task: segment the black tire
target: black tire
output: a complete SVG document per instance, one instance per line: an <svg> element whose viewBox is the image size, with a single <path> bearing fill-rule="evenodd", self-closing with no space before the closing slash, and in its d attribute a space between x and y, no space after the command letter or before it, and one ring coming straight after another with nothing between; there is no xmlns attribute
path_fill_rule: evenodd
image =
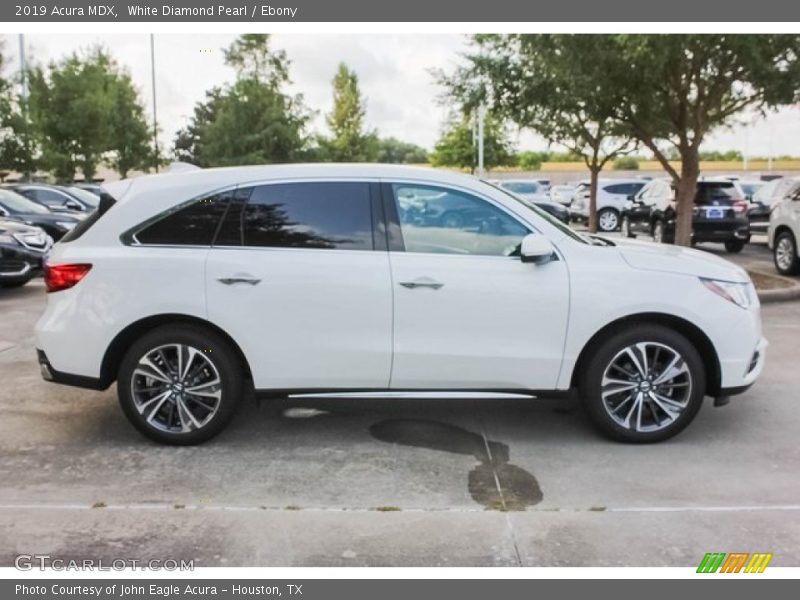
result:
<svg viewBox="0 0 800 600"><path fill-rule="evenodd" d="M602 208L597 215L597 222L598 230L604 233L613 232L619 230L620 222L619 213L615 209L609 208ZM604 217L608 222L605 227L602 224Z"/></svg>
<svg viewBox="0 0 800 600"><path fill-rule="evenodd" d="M626 215L624 215L621 220L620 229L621 235L624 237L633 239L637 236L631 232L630 223L630 218Z"/></svg>
<svg viewBox="0 0 800 600"><path fill-rule="evenodd" d="M152 440L169 445L194 445L209 440L220 432L232 418L243 394L243 370L236 354L227 341L219 335L201 326L189 325L167 325L150 331L132 344L121 363L118 375L118 398L126 416L136 429ZM140 360L159 347L170 347L175 344L181 344L203 352L194 355L193 360L197 363L195 368L204 366L204 360L214 366L206 369L216 369L220 383L216 412L208 416L208 420L202 422L202 426L188 431L165 430L156 425L151 425L138 409L132 388L134 383L134 372L140 365ZM182 418L175 402L171 398L166 401L164 410L173 410ZM153 381L154 385L166 388L171 385ZM213 378L213 371L201 369L200 374L211 373ZM186 397L184 407L192 399ZM170 412L169 420L174 419Z"/></svg>
<svg viewBox="0 0 800 600"><path fill-rule="evenodd" d="M782 231L776 238L774 244L773 257L776 270L783 275L795 275L800 273L800 259L798 259L797 244L795 239L792 233L788 231Z"/></svg>
<svg viewBox="0 0 800 600"><path fill-rule="evenodd" d="M738 253L742 251L745 245L744 241L738 240L727 240L724 244L726 251L730 253Z"/></svg>
<svg viewBox="0 0 800 600"><path fill-rule="evenodd" d="M632 443L651 443L663 441L679 433L694 419L702 405L706 387L706 376L702 359L693 344L682 335L671 329L660 325L643 323L630 326L607 337L595 347L580 375L579 388L582 402L592 422L605 436L618 441ZM664 369L670 355L667 350L672 350L682 358L681 367L685 365L687 374L678 377L686 377L690 384L683 387L676 387L664 394L686 394L681 400L686 405L675 419L667 422L666 413L662 414L663 427L652 431L639 431L634 427L625 427L612 417L602 397L602 383L605 372L619 356L625 357L623 350L638 343L645 343L660 347L656 350L665 362L659 362L659 357L653 356L654 370ZM644 405L650 412L643 414L647 419L654 419L661 412L649 398ZM628 410L620 401L620 417ZM627 392L620 392L619 399L625 398ZM631 406L635 401L632 393ZM613 402L614 393L609 396Z"/></svg>

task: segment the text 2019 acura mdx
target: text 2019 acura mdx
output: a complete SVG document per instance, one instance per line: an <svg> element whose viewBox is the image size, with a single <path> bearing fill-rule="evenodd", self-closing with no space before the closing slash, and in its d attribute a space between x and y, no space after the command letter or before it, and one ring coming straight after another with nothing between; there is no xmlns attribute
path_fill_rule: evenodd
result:
<svg viewBox="0 0 800 600"><path fill-rule="evenodd" d="M217 434L232 416L246 386L273 393L316 393L437 397L447 391L526 397L578 391L591 419L607 436L630 442L660 441L678 433L696 416L705 395L721 398L746 390L762 372L766 342L762 337L758 299L746 272L724 260L688 249L580 236L561 223L494 186L466 176L427 169L356 164L243 167L149 176L106 186L115 203L106 196L99 210L53 248L46 267L48 307L36 326L36 344L44 378L56 382L103 390L116 380L121 407L134 426L152 439L171 444L196 444ZM464 218L427 222L398 207L399 199L417 197L464 211Z"/></svg>

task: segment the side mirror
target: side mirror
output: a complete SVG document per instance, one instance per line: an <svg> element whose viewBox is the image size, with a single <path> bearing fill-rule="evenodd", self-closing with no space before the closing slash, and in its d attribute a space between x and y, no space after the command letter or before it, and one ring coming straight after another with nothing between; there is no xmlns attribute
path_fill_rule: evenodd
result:
<svg viewBox="0 0 800 600"><path fill-rule="evenodd" d="M631 202L635 200L635 198L636 194L630 194L628 195L627 195L626 199Z"/></svg>
<svg viewBox="0 0 800 600"><path fill-rule="evenodd" d="M65 202L64 205L67 209L75 211L83 211L84 209L83 205L76 201L70 199Z"/></svg>
<svg viewBox="0 0 800 600"><path fill-rule="evenodd" d="M521 245L521 261L524 263L531 263L539 265L544 264L553 260L557 260L557 256L554 248L550 241L541 234L528 234L523 239Z"/></svg>
<svg viewBox="0 0 800 600"><path fill-rule="evenodd" d="M4 217L8 217L9 215L8 211L7 211L2 207L0 207L0 216Z"/></svg>

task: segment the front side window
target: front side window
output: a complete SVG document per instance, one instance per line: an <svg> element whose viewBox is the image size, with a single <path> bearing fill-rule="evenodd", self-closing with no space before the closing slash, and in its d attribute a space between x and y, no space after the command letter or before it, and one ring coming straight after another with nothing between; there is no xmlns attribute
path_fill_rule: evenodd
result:
<svg viewBox="0 0 800 600"><path fill-rule="evenodd" d="M243 244L247 246L360 250L370 250L374 249L370 191L368 183L356 182L304 182L266 185L254 187L242 214Z"/></svg>
<svg viewBox="0 0 800 600"><path fill-rule="evenodd" d="M485 200L456 190L409 184L393 184L392 188L406 252L494 256L512 256L518 254L522 238L530 232L527 228L503 211Z"/></svg>
<svg viewBox="0 0 800 600"><path fill-rule="evenodd" d="M184 205L146 225L133 235L134 240L141 244L168 245L211 246L218 226L225 213L230 197L235 192L229 191L203 198Z"/></svg>

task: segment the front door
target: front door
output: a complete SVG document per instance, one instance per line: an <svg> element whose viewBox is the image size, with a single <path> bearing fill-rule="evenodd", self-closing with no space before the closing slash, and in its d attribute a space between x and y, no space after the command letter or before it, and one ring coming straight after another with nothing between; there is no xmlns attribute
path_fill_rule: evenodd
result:
<svg viewBox="0 0 800 600"><path fill-rule="evenodd" d="M539 265L520 262L519 245L530 229L495 203L460 190L419 184L393 183L383 187L400 227L402 247L390 250L394 297L394 354L391 383L393 389L481 389L490 390L555 389L560 368L567 325L569 290L567 267L562 259Z"/></svg>

